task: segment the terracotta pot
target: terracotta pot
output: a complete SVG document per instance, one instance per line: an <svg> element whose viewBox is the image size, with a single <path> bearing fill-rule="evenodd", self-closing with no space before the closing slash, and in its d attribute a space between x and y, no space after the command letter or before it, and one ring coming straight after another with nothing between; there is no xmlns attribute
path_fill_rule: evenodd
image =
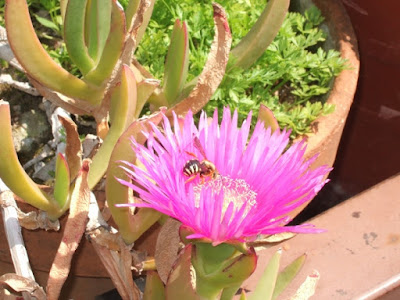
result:
<svg viewBox="0 0 400 300"><path fill-rule="evenodd" d="M342 57L347 59L352 68L341 73L335 80L327 101L336 106L335 112L325 117L320 117L316 123L317 133L309 138L306 156L311 157L317 153L321 153L313 166L327 165L333 166L338 146L343 129L353 98L357 84L359 64L356 39L351 24L345 11L339 1L314 0L315 4L319 7L326 19L326 23L329 30L329 34L332 39L332 46L341 52ZM42 230L34 231L23 230L23 234L33 270L43 274L38 278L38 282L45 287L47 277L42 275L48 273L62 236L62 228L60 232L46 232ZM88 241L83 239L74 258L70 278L76 286L85 285L86 277L108 277L107 273ZM11 268L11 260L2 225L0 228L0 273L4 273L7 264ZM153 230L148 236L142 238L135 246L148 248L154 247L156 234ZM112 286L111 280L102 279L100 284L93 291L92 296L104 292ZM70 287L68 297L75 297L80 298L79 294ZM24 205L26 211L33 210L29 205ZM66 218L62 217L60 222L65 224Z"/></svg>
<svg viewBox="0 0 400 300"><path fill-rule="evenodd" d="M339 0L330 1L322 0L313 0L312 2L321 10L322 14L325 18L325 23L329 32L329 41L326 46L335 49L341 53L341 57L347 59L351 69L342 71L338 77L334 80L333 85L328 97L327 102L335 105L335 109L334 113L318 118L315 122L316 133L310 136L307 143L306 158L310 158L319 153L318 157L312 167L316 167L324 165L333 166L343 130L353 99L356 90L359 72L359 58L357 40L352 25L344 7ZM291 5L302 12L312 1L292 1ZM291 214L293 216L297 215L309 203L306 203Z"/></svg>
<svg viewBox="0 0 400 300"><path fill-rule="evenodd" d="M97 295L107 292L114 287L102 263L88 240L84 236L73 258L69 277L63 288L61 299L90 299ZM41 286L45 287L47 282L48 274L62 238L63 233L67 219L67 214L60 218L61 229L57 232L53 231L35 230L33 231L22 228L22 233L30 261L36 280ZM0 275L9 272L14 272L8 244L4 230L3 223L0 221ZM135 249L147 251L149 255L153 256L157 233L157 227L154 226L141 237L135 244ZM21 210L26 212L38 210L17 198L16 199ZM104 193L95 193L98 200L101 209L104 203Z"/></svg>

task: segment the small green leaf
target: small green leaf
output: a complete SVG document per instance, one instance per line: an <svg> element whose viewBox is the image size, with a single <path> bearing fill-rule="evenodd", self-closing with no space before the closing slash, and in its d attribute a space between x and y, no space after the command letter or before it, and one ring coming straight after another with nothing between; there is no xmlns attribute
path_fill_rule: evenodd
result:
<svg viewBox="0 0 400 300"><path fill-rule="evenodd" d="M298 273L304 264L304 263L306 259L306 254L303 254L286 267L284 270L279 273L276 282L275 288L273 294L272 299L276 299L280 294L294 278Z"/></svg>
<svg viewBox="0 0 400 300"><path fill-rule="evenodd" d="M70 181L70 174L67 161L63 155L60 152L57 156L56 163L55 178L54 193L53 193L55 201L57 202L61 209L65 211L67 208L69 195Z"/></svg>
<svg viewBox="0 0 400 300"><path fill-rule="evenodd" d="M51 21L36 14L34 14L35 19L42 25L57 32L59 31L59 29L57 25Z"/></svg>
<svg viewBox="0 0 400 300"><path fill-rule="evenodd" d="M189 53L188 38L187 28L186 23L179 20L176 20L172 31L171 42L169 47L165 65L164 81L163 90L169 105L173 105L179 100L178 96L179 96L186 81L188 70Z"/></svg>
<svg viewBox="0 0 400 300"><path fill-rule="evenodd" d="M143 300L164 300L165 298L165 289L163 283L157 273L157 272L153 271L149 271L146 275L146 283L145 290L143 296Z"/></svg>
<svg viewBox="0 0 400 300"><path fill-rule="evenodd" d="M234 66L243 68L245 69L252 65L265 51L277 34L284 20L291 0L269 0L264 10L258 20L247 34L231 52Z"/></svg>
<svg viewBox="0 0 400 300"><path fill-rule="evenodd" d="M269 262L254 291L249 297L250 300L271 300L272 298L273 292L275 288L276 280L278 275L281 253L282 255L282 251L280 248L272 257Z"/></svg>

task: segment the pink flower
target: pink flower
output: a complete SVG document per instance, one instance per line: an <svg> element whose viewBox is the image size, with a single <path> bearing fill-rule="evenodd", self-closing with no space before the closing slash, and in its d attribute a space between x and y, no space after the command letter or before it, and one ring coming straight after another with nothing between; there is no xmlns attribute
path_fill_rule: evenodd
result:
<svg viewBox="0 0 400 300"><path fill-rule="evenodd" d="M312 170L308 169L315 158L307 161L303 160L306 146L304 142L296 143L287 149L290 131L275 131L272 135L270 129L265 129L262 122L258 122L249 138L251 114L239 129L237 125L237 110L232 117L229 108L225 108L221 125L218 124L217 110L210 121L204 112L200 117L199 126L195 126L192 114L188 114L181 123L175 114L173 130L167 118L164 118L163 131L153 125L152 133L147 135L148 139L146 147L133 141L133 148L139 161L145 166L144 170L127 161L124 168L134 182L119 181L128 186L138 193L143 202L119 206L150 207L178 220L194 233L186 238L208 240L215 245L225 242L241 242L254 240L259 234L273 234L282 232L315 233L320 231L311 225L285 226L292 219L286 215L302 204L312 199L327 181L323 178L331 169L325 166ZM196 175L196 168L184 173L184 168L189 160L196 160L200 163L205 159L214 164L217 172L212 176ZM196 144L197 138L205 153ZM193 171L196 176L188 177Z"/></svg>

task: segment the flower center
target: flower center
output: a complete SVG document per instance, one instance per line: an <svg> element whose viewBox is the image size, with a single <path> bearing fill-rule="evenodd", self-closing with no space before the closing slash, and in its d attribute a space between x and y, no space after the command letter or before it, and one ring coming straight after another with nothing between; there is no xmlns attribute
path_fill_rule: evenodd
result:
<svg viewBox="0 0 400 300"><path fill-rule="evenodd" d="M212 189L212 194L216 195L223 191L224 195L223 214L225 212L229 204L233 202L235 206L235 209L240 209L244 204L247 206L244 212L245 216L252 206L256 205L256 199L257 193L251 189L249 184L245 180L241 179L233 179L227 176L219 175L214 179L207 180L205 183L195 185L193 188L195 199L196 207L199 207L200 200L200 196L202 189Z"/></svg>

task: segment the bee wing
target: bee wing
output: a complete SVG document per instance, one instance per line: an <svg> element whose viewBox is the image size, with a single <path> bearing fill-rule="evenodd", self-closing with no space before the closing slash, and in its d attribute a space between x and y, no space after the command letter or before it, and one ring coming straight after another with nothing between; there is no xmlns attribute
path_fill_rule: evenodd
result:
<svg viewBox="0 0 400 300"><path fill-rule="evenodd" d="M194 145L199 151L203 157L203 158L207 160L207 157L203 147L202 146L200 141L196 135L193 140Z"/></svg>

